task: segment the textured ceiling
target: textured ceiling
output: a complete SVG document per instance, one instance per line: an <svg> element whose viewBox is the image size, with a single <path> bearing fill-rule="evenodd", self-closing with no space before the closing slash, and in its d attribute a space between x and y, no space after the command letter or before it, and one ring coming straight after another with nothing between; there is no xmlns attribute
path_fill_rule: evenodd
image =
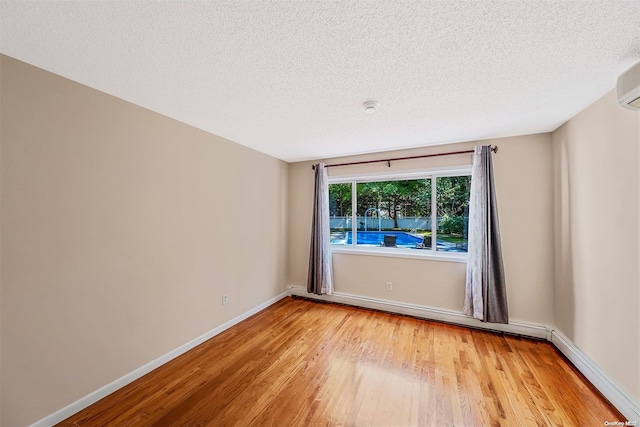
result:
<svg viewBox="0 0 640 427"><path fill-rule="evenodd" d="M276 157L292 161L549 131L553 130L615 86L616 77L640 58L640 1L390 1L259 1L255 0L162 2L158 1L0 1L0 52ZM362 102L378 100L378 110L373 114L363 113Z"/></svg>

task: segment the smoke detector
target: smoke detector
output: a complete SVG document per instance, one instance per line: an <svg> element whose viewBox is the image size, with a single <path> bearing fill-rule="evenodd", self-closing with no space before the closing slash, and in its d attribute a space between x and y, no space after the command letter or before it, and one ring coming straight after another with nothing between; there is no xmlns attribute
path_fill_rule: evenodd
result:
<svg viewBox="0 0 640 427"><path fill-rule="evenodd" d="M368 101L363 104L363 108L365 112L370 114L375 112L377 107L377 102L375 101Z"/></svg>

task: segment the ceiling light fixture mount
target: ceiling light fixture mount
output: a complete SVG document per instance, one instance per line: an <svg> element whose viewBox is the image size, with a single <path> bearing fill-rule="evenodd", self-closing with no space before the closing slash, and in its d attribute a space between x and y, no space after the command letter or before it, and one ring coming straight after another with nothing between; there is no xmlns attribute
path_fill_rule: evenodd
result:
<svg viewBox="0 0 640 427"><path fill-rule="evenodd" d="M377 108L377 102L375 101L368 101L363 104L363 108L365 112L370 114L375 112Z"/></svg>

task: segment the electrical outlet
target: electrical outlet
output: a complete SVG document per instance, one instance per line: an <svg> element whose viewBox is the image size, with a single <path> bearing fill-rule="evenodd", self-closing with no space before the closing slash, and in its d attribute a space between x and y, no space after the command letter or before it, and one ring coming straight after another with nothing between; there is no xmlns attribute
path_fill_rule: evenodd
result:
<svg viewBox="0 0 640 427"><path fill-rule="evenodd" d="M222 304L225 305L228 303L228 295L223 295L222 298Z"/></svg>
<svg viewBox="0 0 640 427"><path fill-rule="evenodd" d="M386 289L387 291L391 291L392 289L392 283L390 282L386 282Z"/></svg>

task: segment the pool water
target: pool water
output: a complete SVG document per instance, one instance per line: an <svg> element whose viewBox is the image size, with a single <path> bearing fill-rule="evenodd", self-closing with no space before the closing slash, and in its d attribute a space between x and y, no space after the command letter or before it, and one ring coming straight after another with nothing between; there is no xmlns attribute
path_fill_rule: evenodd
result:
<svg viewBox="0 0 640 427"><path fill-rule="evenodd" d="M423 243L423 237L418 235L413 235L409 233L401 231L360 231L357 233L358 245L381 246L385 235L396 235L396 247L412 248L416 248L417 244ZM466 244L462 245L458 245L438 239L437 246L437 251L458 252L467 252L466 248ZM348 232L332 233L331 243L339 245L352 245L352 231Z"/></svg>
<svg viewBox="0 0 640 427"><path fill-rule="evenodd" d="M384 235L396 235L396 246L401 247L414 247L419 243L423 243L423 237L412 235L408 233L399 231L388 231L384 232L376 231L357 232L357 244L380 246L384 239ZM331 243L340 244L346 244L348 245L352 243L352 232L346 232L344 235L336 239L332 239Z"/></svg>

